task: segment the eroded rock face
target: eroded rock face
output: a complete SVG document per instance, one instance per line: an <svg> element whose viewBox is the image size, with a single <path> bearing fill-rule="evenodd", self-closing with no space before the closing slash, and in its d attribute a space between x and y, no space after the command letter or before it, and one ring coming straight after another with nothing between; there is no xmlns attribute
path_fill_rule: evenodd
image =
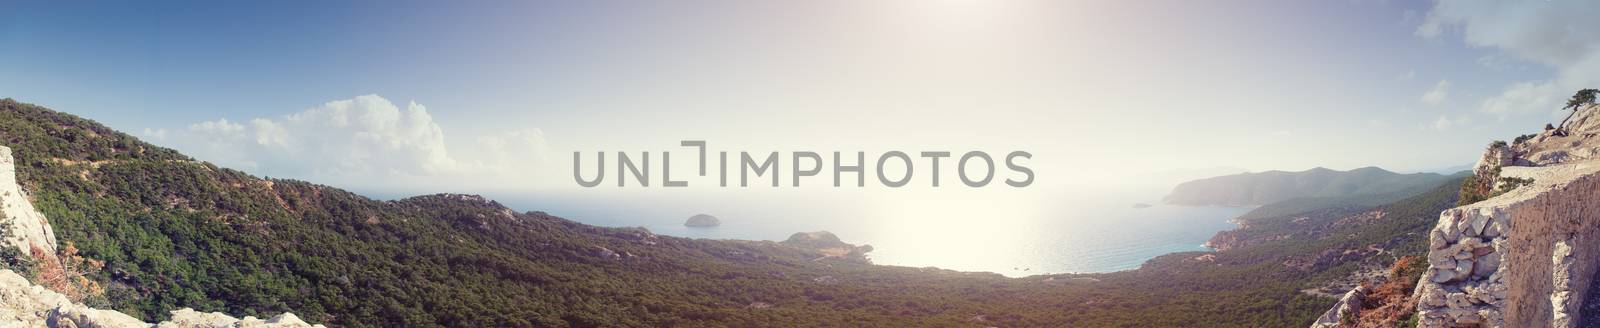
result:
<svg viewBox="0 0 1600 328"><path fill-rule="evenodd" d="M17 248L24 256L31 256L33 248L38 248L43 254L57 255L57 240L45 216L36 211L16 179L16 168L11 148L0 146L0 224L4 224L10 233L4 241L8 246Z"/></svg>
<svg viewBox="0 0 1600 328"><path fill-rule="evenodd" d="M1336 327L1347 318L1354 318L1360 315L1361 305L1365 300L1367 291L1366 286L1360 286L1346 293L1335 306L1330 309L1321 316L1312 324L1311 328L1323 328Z"/></svg>
<svg viewBox="0 0 1600 328"><path fill-rule="evenodd" d="M1506 164L1516 166L1544 166L1592 160L1600 160L1600 140L1596 140L1600 133L1600 105L1589 105L1577 111L1564 129L1547 130L1535 135L1525 142L1511 145L1512 157Z"/></svg>

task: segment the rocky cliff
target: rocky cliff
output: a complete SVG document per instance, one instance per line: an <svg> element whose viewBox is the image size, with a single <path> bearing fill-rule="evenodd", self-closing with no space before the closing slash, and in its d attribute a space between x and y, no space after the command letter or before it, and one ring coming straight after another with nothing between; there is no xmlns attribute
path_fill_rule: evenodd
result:
<svg viewBox="0 0 1600 328"><path fill-rule="evenodd" d="M11 148L0 146L0 230L7 231L4 240L5 246L14 247L24 256L31 256L34 252L51 255L57 254L57 243L55 235L45 216L36 211L27 195L17 182L16 169Z"/></svg>
<svg viewBox="0 0 1600 328"><path fill-rule="evenodd" d="M202 313L186 308L172 312L172 320L151 324L117 311L96 309L74 302L67 296L32 283L26 278L11 270L0 270L0 328L25 327L156 327L169 328L192 327L258 327L262 328L323 327L308 324L292 314L286 313L264 320L248 317L238 319L219 313ZM0 145L0 209L0 225L6 233L3 247L16 247L24 257L32 258L36 263L44 259L36 257L50 257L53 261L58 251L55 235L46 217L34 209L31 201L17 180L15 161L10 148Z"/></svg>
<svg viewBox="0 0 1600 328"><path fill-rule="evenodd" d="M1442 212L1429 237L1428 269L1416 287L1419 322L1422 327L1490 326L1497 327L1577 327L1581 322L1583 306L1600 262L1600 137L1600 107L1588 106L1580 110L1566 129L1550 129L1536 135L1521 137L1511 144L1493 143L1474 169L1475 182L1463 186L1463 199L1474 193L1486 199Z"/></svg>

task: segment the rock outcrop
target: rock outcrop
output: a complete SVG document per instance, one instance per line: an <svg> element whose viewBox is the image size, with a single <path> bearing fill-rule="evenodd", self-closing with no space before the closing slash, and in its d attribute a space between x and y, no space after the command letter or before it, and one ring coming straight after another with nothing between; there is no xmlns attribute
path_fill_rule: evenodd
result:
<svg viewBox="0 0 1600 328"><path fill-rule="evenodd" d="M4 240L6 245L17 249L25 256L30 256L36 248L42 253L52 255L57 254L57 244L55 235L46 217L35 210L28 196L17 181L16 168L11 148L0 146L0 224L8 234Z"/></svg>
<svg viewBox="0 0 1600 328"><path fill-rule="evenodd" d="M1566 130L1548 130L1510 145L1496 144L1489 148L1474 170L1479 188L1499 194L1485 200L1444 211L1429 236L1428 268L1415 289L1421 327L1489 326L1494 327L1576 327L1600 262L1600 137L1600 107L1590 106L1580 110Z"/></svg>
<svg viewBox="0 0 1600 328"><path fill-rule="evenodd" d="M0 327L53 327L162 328L207 327L268 328L321 327L323 326L308 324L292 314L286 313L264 320L251 317L238 319L219 313L202 313L186 308L172 312L171 320L153 324L144 322L118 311L95 309L72 302L66 296L32 284L23 277L10 270L0 270Z"/></svg>
<svg viewBox="0 0 1600 328"><path fill-rule="evenodd" d="M170 321L151 324L117 311L96 309L74 302L67 296L32 283L26 278L11 270L0 270L0 328L43 327L170 328L230 327L277 328L306 327L323 327L306 323L291 313L284 313L266 320L249 317L238 319L219 313L201 313L188 308L173 311ZM15 247L26 257L36 253L46 256L56 256L58 247L54 233L46 217L35 210L30 200L18 183L12 150L0 145L0 209L0 223L9 234L0 247Z"/></svg>
<svg viewBox="0 0 1600 328"><path fill-rule="evenodd" d="M1364 287L1358 287L1351 290L1341 297L1338 303L1337 303L1316 320L1311 327L1316 328L1325 328L1336 327L1350 318L1354 318L1360 314L1361 305L1365 300L1367 289Z"/></svg>

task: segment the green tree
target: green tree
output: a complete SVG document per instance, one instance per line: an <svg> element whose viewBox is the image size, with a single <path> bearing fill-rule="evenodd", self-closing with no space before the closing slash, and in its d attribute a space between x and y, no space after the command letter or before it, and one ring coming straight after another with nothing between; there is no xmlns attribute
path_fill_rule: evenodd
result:
<svg viewBox="0 0 1600 328"><path fill-rule="evenodd" d="M1582 89L1574 94L1563 109L1569 110L1573 111L1567 117L1563 119L1559 126L1563 134L1565 133L1566 124L1570 119L1581 107L1595 104L1597 95L1600 91L1596 89Z"/></svg>

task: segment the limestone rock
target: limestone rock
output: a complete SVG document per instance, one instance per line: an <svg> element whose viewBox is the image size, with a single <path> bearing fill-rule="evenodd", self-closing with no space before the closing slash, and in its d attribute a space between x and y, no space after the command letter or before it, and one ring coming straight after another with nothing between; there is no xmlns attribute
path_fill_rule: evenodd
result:
<svg viewBox="0 0 1600 328"><path fill-rule="evenodd" d="M17 181L15 161L10 148L0 145L0 224L6 225L11 234L3 242L18 249L25 256L31 256L31 249L38 248L45 254L53 256L57 253L57 240L46 217L35 210L28 197Z"/></svg>
<svg viewBox="0 0 1600 328"><path fill-rule="evenodd" d="M1435 230L1430 233L1429 244L1429 250L1437 250L1442 249L1449 246L1449 241L1446 240L1443 232Z"/></svg>
<svg viewBox="0 0 1600 328"><path fill-rule="evenodd" d="M238 319L219 313L198 313L191 309L173 311L172 320L155 324L145 323L131 316L116 311L91 308L81 304L73 303L65 296L32 284L20 275L10 270L0 270L0 323L0 327L48 327L52 328L73 327L138 328L209 328L213 327L250 328L281 328L324 327L307 323L292 314L284 313L267 320L250 317Z"/></svg>
<svg viewBox="0 0 1600 328"><path fill-rule="evenodd" d="M1348 291L1335 305L1316 320L1311 327L1316 328L1326 328L1337 327L1342 320L1342 318L1359 316L1362 303L1365 302L1365 298L1368 291L1364 285Z"/></svg>
<svg viewBox="0 0 1600 328"><path fill-rule="evenodd" d="M148 328L150 325L128 315L115 311L94 309L78 304L65 304L54 309L46 320L46 327L106 327L129 328Z"/></svg>
<svg viewBox="0 0 1600 328"><path fill-rule="evenodd" d="M159 328L215 327L260 328L279 328L308 327L312 326L303 321L291 313L280 314L269 319L263 320L248 316L242 319L236 319L224 314L214 312L208 313L201 313L188 308L172 311L172 320L155 325Z"/></svg>
<svg viewBox="0 0 1600 328"><path fill-rule="evenodd" d="M1431 277L1430 281L1441 284L1450 282L1456 280L1457 275L1455 269L1441 269L1435 268L1431 270L1435 273L1429 277Z"/></svg>
<svg viewBox="0 0 1600 328"><path fill-rule="evenodd" d="M1475 236L1483 235L1482 234L1485 228L1490 221L1490 216L1480 214L1472 217L1470 223L1471 230L1469 230L1470 235Z"/></svg>
<svg viewBox="0 0 1600 328"><path fill-rule="evenodd" d="M1478 277L1486 277L1494 273L1499 268L1501 259L1501 254L1497 252L1491 252L1477 258L1480 258L1476 263L1473 270L1473 276Z"/></svg>

